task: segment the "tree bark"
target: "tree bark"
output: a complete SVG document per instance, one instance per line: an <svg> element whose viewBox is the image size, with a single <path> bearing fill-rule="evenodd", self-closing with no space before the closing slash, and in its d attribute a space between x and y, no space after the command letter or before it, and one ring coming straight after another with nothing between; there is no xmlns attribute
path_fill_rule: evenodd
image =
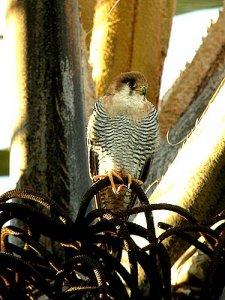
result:
<svg viewBox="0 0 225 300"><path fill-rule="evenodd" d="M80 23L78 5L78 1L74 0L64 1L59 0L53 1L30 0L28 1L9 1L7 11L7 21L10 26L14 26L16 45L18 88L18 103L19 108L17 121L12 139L11 154L11 175L19 188L28 187L48 195L63 206L74 219L79 206L81 197L89 186L89 178L87 166L85 133L83 111L83 81L81 64L80 35Z"/></svg>
<svg viewBox="0 0 225 300"><path fill-rule="evenodd" d="M85 127L87 127L88 121L93 109L94 104L96 100L95 84L92 78L91 71L91 67L88 61L89 54L86 43L86 34L84 30L82 30L82 43L81 41L82 49L82 69L83 73L84 93L83 103L84 111L84 115Z"/></svg>

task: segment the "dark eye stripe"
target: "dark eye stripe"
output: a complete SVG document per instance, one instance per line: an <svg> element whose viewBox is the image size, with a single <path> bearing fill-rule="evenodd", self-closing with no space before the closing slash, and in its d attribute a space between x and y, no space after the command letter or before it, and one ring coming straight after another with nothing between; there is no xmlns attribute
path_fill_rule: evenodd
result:
<svg viewBox="0 0 225 300"><path fill-rule="evenodd" d="M136 79L129 76L128 77L124 77L122 81L122 83L128 84L131 89L134 88L135 84L136 86Z"/></svg>

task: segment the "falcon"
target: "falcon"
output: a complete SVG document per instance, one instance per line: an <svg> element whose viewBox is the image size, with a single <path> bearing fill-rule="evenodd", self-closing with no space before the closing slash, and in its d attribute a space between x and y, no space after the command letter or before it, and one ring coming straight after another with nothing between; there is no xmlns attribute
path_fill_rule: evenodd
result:
<svg viewBox="0 0 225 300"><path fill-rule="evenodd" d="M159 137L159 128L157 111L153 104L146 99L147 87L147 82L145 76L139 72L127 72L119 75L111 82L105 96L99 99L95 104L88 123L87 136L90 175L93 181L108 177L110 181L111 185L98 193L96 197L96 203L98 208L105 208L115 212L121 211L133 206L135 197L130 188L132 179L141 185L145 180L149 169L151 159L158 143ZM114 182L115 176L120 181L119 185ZM123 178L127 178L127 186L123 182Z"/></svg>

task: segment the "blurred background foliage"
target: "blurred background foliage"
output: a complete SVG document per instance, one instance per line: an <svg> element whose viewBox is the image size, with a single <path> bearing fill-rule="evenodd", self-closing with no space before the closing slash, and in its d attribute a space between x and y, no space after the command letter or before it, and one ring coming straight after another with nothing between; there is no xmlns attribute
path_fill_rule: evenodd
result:
<svg viewBox="0 0 225 300"><path fill-rule="evenodd" d="M0 150L0 176L5 176L9 175L9 151L6 149L2 150Z"/></svg>

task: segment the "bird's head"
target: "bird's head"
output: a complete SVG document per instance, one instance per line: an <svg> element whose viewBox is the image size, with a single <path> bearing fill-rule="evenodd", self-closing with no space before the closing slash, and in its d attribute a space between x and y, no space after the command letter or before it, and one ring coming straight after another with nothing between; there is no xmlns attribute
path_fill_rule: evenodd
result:
<svg viewBox="0 0 225 300"><path fill-rule="evenodd" d="M126 72L121 74L114 78L107 91L108 96L109 95L114 95L114 94L119 92L132 96L138 95L142 97L140 98L145 98L147 91L147 81L145 77L142 73L133 71L131 72Z"/></svg>

